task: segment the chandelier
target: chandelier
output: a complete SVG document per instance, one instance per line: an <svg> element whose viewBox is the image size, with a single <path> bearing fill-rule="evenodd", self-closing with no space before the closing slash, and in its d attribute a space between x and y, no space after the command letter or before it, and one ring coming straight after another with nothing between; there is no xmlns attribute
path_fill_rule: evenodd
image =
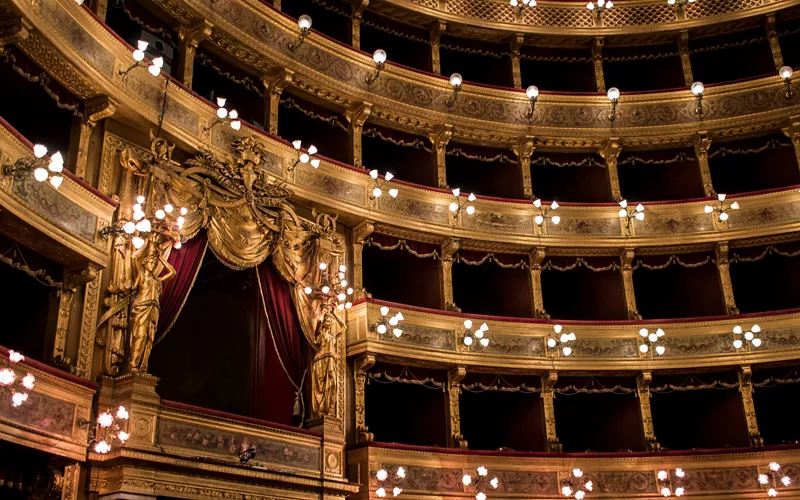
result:
<svg viewBox="0 0 800 500"><path fill-rule="evenodd" d="M618 213L619 217L623 219L628 230L630 230L634 219L641 221L643 221L645 217L644 211L645 207L640 203L634 208L629 207L627 200L624 199L619 202L620 209Z"/></svg>
<svg viewBox="0 0 800 500"><path fill-rule="evenodd" d="M685 491L683 484L683 479L685 476L685 471L681 468L676 468L674 471L674 477L666 470L660 470L657 472L657 476L659 484L659 492L664 497L669 497L673 495L679 497L684 495Z"/></svg>
<svg viewBox="0 0 800 500"><path fill-rule="evenodd" d="M586 497L586 492L591 492L593 489L593 482L585 477L584 473L580 468L575 468L570 471L569 476L561 481L561 492L564 497L573 497L577 500L582 500Z"/></svg>
<svg viewBox="0 0 800 500"><path fill-rule="evenodd" d="M137 43L137 48L133 50L132 55L135 62L130 66L124 70L120 70L119 74L122 78L123 83L127 81L128 75L132 70L138 67L147 67L148 72L153 76L159 76L164 64L164 59L160 56L155 58L151 61L147 61L145 51L147 50L149 43L140 39Z"/></svg>
<svg viewBox="0 0 800 500"><path fill-rule="evenodd" d="M497 477L494 477L490 480L488 480L488 470L483 466L477 467L475 475L465 473L462 477L462 485L467 486L474 485L475 490L477 490L477 494L475 496L476 500L486 500L487 483L492 489L496 489L499 485L499 481Z"/></svg>
<svg viewBox="0 0 800 500"><path fill-rule="evenodd" d="M384 484L389 477L389 473L385 469L381 469L376 472L376 478L380 486L375 491L376 496L381 498L385 497L387 493L386 488L389 488ZM402 479L405 479L406 475L405 469L401 466L398 466L393 476L396 482ZM399 496L403 489L398 486L394 486L391 491L394 497Z"/></svg>
<svg viewBox="0 0 800 500"><path fill-rule="evenodd" d="M370 199L373 200L380 197L383 192L383 186L395 177L392 173L387 171L382 182L379 173L377 169L374 169L369 172L369 176L373 179L373 183L374 187L371 191ZM396 188L392 188L387 191L391 197L396 198L399 192Z"/></svg>
<svg viewBox="0 0 800 500"><path fill-rule="evenodd" d="M784 475L781 471L781 466L776 462L769 462L767 473L760 473L758 476L758 482L762 489L766 490L769 497L776 497L778 494L778 489L780 486L787 487L791 484L791 480L788 475Z"/></svg>
<svg viewBox="0 0 800 500"><path fill-rule="evenodd" d="M560 216L555 215L548 217L548 216L549 213L559 208L559 204L554 200L548 207L543 207L540 199L535 199L533 202L533 206L538 210L538 214L534 218L535 223L541 226L546 219L549 218L557 226L560 222Z"/></svg>
<svg viewBox="0 0 800 500"><path fill-rule="evenodd" d="M47 148L43 145L39 144L35 144L33 148L33 157L25 157L17 159L13 164L8 164L4 165L2 170L5 176L12 176L16 180L22 180L27 177L32 173L34 178L38 182L49 181L54 188L58 189L64 180L62 174L64 167L64 159L60 152L56 152L48 158L45 157L47 153Z"/></svg>
<svg viewBox="0 0 800 500"><path fill-rule="evenodd" d="M320 295L329 302L336 303L339 310L348 309L352 307L351 297L354 291L352 287L347 287L348 283L345 277L346 269L346 265L340 265L338 271L331 273L328 264L324 262L320 262L318 267L321 272L321 278L319 284L313 286L305 286L303 290L306 295Z"/></svg>
<svg viewBox="0 0 800 500"><path fill-rule="evenodd" d="M654 332L650 332L647 328L642 328L639 332L640 337L642 337L642 342L639 346L639 349L642 354L650 354L651 357L654 351L659 356L664 354L666 349L663 345L659 345L658 343L665 333L660 327Z"/></svg>
<svg viewBox="0 0 800 500"><path fill-rule="evenodd" d="M132 220L119 220L116 225L105 227L100 230L100 235L104 237L122 235L129 238L134 248L138 249L145 245L146 239L152 235L163 235L173 242L173 248L178 249L182 248L183 239L181 231L185 222L185 216L188 212L187 208L183 207L177 210L172 204L167 203L162 208L156 209L150 217L146 215L147 206L145 196L139 195L133 207Z"/></svg>
<svg viewBox="0 0 800 500"><path fill-rule="evenodd" d="M218 107L216 113L217 117L215 119L205 130L209 131L219 124L224 123L228 123L233 130L240 130L241 124L237 110L233 109L229 111L225 108L226 98L218 97L216 100Z"/></svg>
<svg viewBox="0 0 800 500"><path fill-rule="evenodd" d="M760 325L754 324L749 330L744 331L742 327L738 325L734 326L733 330L734 338L733 344L734 348L738 350L742 349L746 346L748 353L751 349L751 346L757 348L761 346L762 340L755 335L761 332Z"/></svg>
<svg viewBox="0 0 800 500"><path fill-rule="evenodd" d="M377 320L373 328L378 333L382 335L387 333L390 330L397 339L403 334L403 330L399 328L399 322L405 319L399 310L394 316L389 317L390 307L384 306L380 308L381 317Z"/></svg>
<svg viewBox="0 0 800 500"><path fill-rule="evenodd" d="M734 201L724 208L724 202L726 198L726 194L717 194L718 202L715 206L707 205L704 208L704 212L708 214L713 213L718 213L718 220L721 222L728 220L729 216L728 211L733 210L738 210L740 207L738 201Z"/></svg>
<svg viewBox="0 0 800 500"><path fill-rule="evenodd" d="M94 452L101 454L106 454L112 450L112 443L116 440L123 444L130 438L130 434L124 430L125 423L129 420L129 414L124 406L119 406L115 414L112 414L110 410L100 413L97 418L97 428L95 429L94 446Z"/></svg>
<svg viewBox="0 0 800 500"><path fill-rule="evenodd" d="M317 153L317 149L313 144L308 146L305 152L302 149L302 140L295 140L291 143L296 151L297 157L291 165L287 168L287 172L291 173L299 164L309 164L316 170L320 164L320 159L313 157Z"/></svg>
<svg viewBox="0 0 800 500"><path fill-rule="evenodd" d="M573 350L570 344L576 341L576 336L574 332L566 333L562 333L563 328L561 324L557 324L553 326L553 333L547 338L547 346L551 349L561 353L564 357L572 355Z"/></svg>
<svg viewBox="0 0 800 500"><path fill-rule="evenodd" d="M460 213L464 211L469 215L473 215L476 209L471 203L477 199L473 193L470 193L465 201L461 203L460 194L460 188L456 188L451 190L456 199L450 203L449 208L450 212L452 213L454 218L457 218Z"/></svg>
<svg viewBox="0 0 800 500"><path fill-rule="evenodd" d="M489 343L489 339L484 335L488 330L488 325L485 323L481 324L479 328L473 331L472 329L473 325L473 321L468 319L464 321L465 332L463 340L464 344L468 347L472 346L476 341L480 343L480 346L487 347Z"/></svg>
<svg viewBox="0 0 800 500"><path fill-rule="evenodd" d="M19 407L28 400L28 393L23 391L22 389L29 391L33 390L35 381L34 374L28 373L22 377L16 372L13 366L24 360L24 355L10 349L9 354L9 359L12 364L12 368L6 368L0 369L0 388L10 393L11 401L13 407Z"/></svg>

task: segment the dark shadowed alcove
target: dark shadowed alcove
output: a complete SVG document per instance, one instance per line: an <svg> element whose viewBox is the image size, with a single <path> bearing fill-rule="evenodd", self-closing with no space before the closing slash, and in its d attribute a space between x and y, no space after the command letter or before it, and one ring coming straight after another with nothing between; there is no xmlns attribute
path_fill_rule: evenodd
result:
<svg viewBox="0 0 800 500"><path fill-rule="evenodd" d="M430 141L426 138L391 129L368 122L364 124L362 140L362 158L363 164L368 170L377 169L383 175L387 171L391 172L397 179L427 186L437 187L438 181L436 158L430 147Z"/></svg>
<svg viewBox="0 0 800 500"><path fill-rule="evenodd" d="M447 78L454 73L460 73L463 77L464 81L503 87L512 87L513 83L509 45L499 44L459 38L445 34L441 36L440 45L441 74Z"/></svg>
<svg viewBox="0 0 800 500"><path fill-rule="evenodd" d="M791 186L800 184L800 173L794 149L789 139L781 135L773 135L721 143L713 143L709 151L709 165L715 192L730 194L756 191Z"/></svg>
<svg viewBox="0 0 800 500"><path fill-rule="evenodd" d="M429 43L430 34L427 30L394 21L376 14L368 10L364 10L360 28L361 40L361 50L371 55L377 49L382 49L387 52L387 62L404 65L422 71L431 71L430 60L431 49Z"/></svg>
<svg viewBox="0 0 800 500"><path fill-rule="evenodd" d="M444 371L428 370L422 368L376 363L369 371L367 384L365 390L365 419L370 431L374 434L376 441L425 446L447 446L446 416L447 395L445 391L447 375Z"/></svg>
<svg viewBox="0 0 800 500"><path fill-rule="evenodd" d="M550 47L525 45L521 49L520 66L523 89L530 85L535 85L541 90L561 92L596 92L597 88L591 56L590 41L579 47Z"/></svg>
<svg viewBox="0 0 800 500"><path fill-rule="evenodd" d="M603 49L603 72L607 88L614 86L622 88L626 91L647 91L680 88L685 86L682 63L678 52L678 41L668 44L645 46L614 46L606 45Z"/></svg>
<svg viewBox="0 0 800 500"><path fill-rule="evenodd" d="M656 438L663 448L672 450L691 449L707 449L731 447L745 447L749 445L748 433L741 399L738 389L737 373L733 371L726 372L671 375L654 375L651 384L651 408Z"/></svg>
<svg viewBox="0 0 800 500"><path fill-rule="evenodd" d="M777 14L777 24L776 26L779 37L779 41L782 52L783 60L784 64L795 68L800 66L800 18L795 15L783 16L780 10Z"/></svg>
<svg viewBox="0 0 800 500"><path fill-rule="evenodd" d="M455 304L465 313L527 318L532 317L532 309L530 283L530 272L528 266L528 255L498 254L466 250L460 250L452 265L453 293Z"/></svg>
<svg viewBox="0 0 800 500"><path fill-rule="evenodd" d="M319 3L311 1L292 1L281 4L281 10L289 16L296 19L305 14L311 16L313 21L312 29L346 45L350 45L351 37L349 14L351 8L349 4L341 0L326 0L327 8Z"/></svg>
<svg viewBox="0 0 800 500"><path fill-rule="evenodd" d="M316 146L320 155L345 163L349 162L349 152L348 125L346 120L342 115L297 96L288 94L284 92L279 110L278 135L288 141L301 140L304 148L312 144Z"/></svg>
<svg viewBox="0 0 800 500"><path fill-rule="evenodd" d="M534 154L531 163L532 186L535 197L545 200L551 200L588 203L611 202L610 186L604 161L599 155L592 153L559 153L541 152L537 150Z"/></svg>
<svg viewBox="0 0 800 500"><path fill-rule="evenodd" d="M491 196L520 199L524 196L521 171L518 163L513 153L508 150L463 144L452 143L448 144L446 160L447 184L453 188L460 188L463 193L472 193Z"/></svg>
<svg viewBox="0 0 800 500"><path fill-rule="evenodd" d="M553 256L545 258L541 275L542 293L545 311L554 319L589 320L627 320L627 309L622 278L619 269L619 257L610 256L577 258Z"/></svg>
<svg viewBox="0 0 800 500"><path fill-rule="evenodd" d="M621 192L626 199L633 201L661 201L700 198L704 197L703 183L699 166L691 148L623 152L618 157L618 172Z"/></svg>
<svg viewBox="0 0 800 500"><path fill-rule="evenodd" d="M800 307L800 291L797 286L800 275L800 241L766 246L731 249L730 263L730 274L737 306L742 313L774 311Z"/></svg>
<svg viewBox="0 0 800 500"><path fill-rule="evenodd" d="M259 80L220 57L213 54L198 50L195 59L192 88L195 92L217 105L216 98L226 98L225 106L227 110L236 110L242 120L265 128L265 113L263 91L263 85ZM228 74L231 78L223 76L224 72ZM240 84L230 78L236 79Z"/></svg>
<svg viewBox="0 0 800 500"><path fill-rule="evenodd" d="M753 395L759 429L766 445L774 445L800 442L800 428L796 424L800 419L800 366L796 365L773 367L772 368L753 366L752 382L754 387Z"/></svg>
<svg viewBox="0 0 800 500"><path fill-rule="evenodd" d="M772 76L776 74L770 46L764 27L756 27L747 30L702 38L689 38L690 60L694 79L708 84L725 82L742 79L768 75ZM746 60L746 64L741 63Z"/></svg>

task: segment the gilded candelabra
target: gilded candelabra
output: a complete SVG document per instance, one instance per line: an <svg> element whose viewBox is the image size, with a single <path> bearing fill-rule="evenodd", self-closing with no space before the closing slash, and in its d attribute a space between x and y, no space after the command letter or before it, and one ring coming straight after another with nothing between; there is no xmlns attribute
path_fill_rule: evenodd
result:
<svg viewBox="0 0 800 500"><path fill-rule="evenodd" d="M399 311L394 315L389 318L390 308L384 305L380 310L381 317L372 325L372 330L377 332L379 334L383 335L390 331L394 336L398 338L402 335L403 331L399 326L400 321L404 320L403 313Z"/></svg>
<svg viewBox="0 0 800 500"><path fill-rule="evenodd" d="M636 205L635 207L629 207L627 200L623 200L619 202L620 209L618 213L619 217L624 220L625 227L630 231L634 219L641 221L643 221L645 217L644 212L645 208L641 203Z"/></svg>
<svg viewBox="0 0 800 500"><path fill-rule="evenodd" d="M660 470L657 472L657 476L660 494L664 497L669 497L673 495L680 497L685 494L685 489L683 481L685 474L684 470L681 468L676 468L672 474L666 470Z"/></svg>
<svg viewBox="0 0 800 500"><path fill-rule="evenodd" d="M781 487L789 487L791 483L791 478L783 473L780 464L776 462L769 462L766 472L758 474L758 482L761 488L766 491L769 497L776 497L778 494L778 489Z"/></svg>
<svg viewBox="0 0 800 500"><path fill-rule="evenodd" d="M28 373L22 377L13 366L24 360L24 356L10 349L9 354L10 368L4 368L0 369L0 390L9 393L11 401L12 407L18 407L25 403L29 397L27 391L34 390L35 380L34 374Z"/></svg>
<svg viewBox="0 0 800 500"><path fill-rule="evenodd" d="M137 48L133 50L132 55L135 62L124 70L120 70L119 73L123 82L126 83L130 72L137 67L147 67L148 72L153 76L159 76L164 64L164 60L161 56L153 58L151 61L147 61L145 52L149 44L146 41L140 40L137 43Z"/></svg>
<svg viewBox="0 0 800 500"><path fill-rule="evenodd" d="M576 336L574 332L566 333L562 333L563 329L562 325L558 324L553 326L553 331L549 336L547 340L547 346L554 355L558 353L566 357L570 356L573 352L572 343L576 341Z"/></svg>
<svg viewBox="0 0 800 500"><path fill-rule="evenodd" d="M152 236L162 236L172 241L175 249L180 249L184 241L181 231L185 222L185 216L188 212L187 208L183 207L179 209L168 203L161 208L154 210L150 216L145 212L149 211L145 197L140 195L133 206L132 220L119 219L116 224L102 228L99 233L103 237L108 237L121 235L130 240L134 248L138 250L144 246L148 238Z"/></svg>
<svg viewBox="0 0 800 500"><path fill-rule="evenodd" d="M652 357L654 353L660 356L664 354L666 350L664 346L659 344L660 339L666 334L660 327L654 332L650 332L647 328L642 328L639 332L642 342L639 346L639 351L644 355L648 355Z"/></svg>
<svg viewBox="0 0 800 500"><path fill-rule="evenodd" d="M572 497L578 500L583 500L585 497L587 492L591 492L593 489L593 482L587 478L582 470L578 468L572 469L567 477L561 481L561 492L564 497Z"/></svg>
<svg viewBox="0 0 800 500"><path fill-rule="evenodd" d="M130 434L125 429L129 420L129 414L127 410L124 406L119 406L114 414L109 410L99 414L96 421L97 425L94 432L94 437L89 441L94 443L93 450L97 453L102 454L106 454L112 450L112 446L115 440L123 444L130 438Z"/></svg>
<svg viewBox="0 0 800 500"><path fill-rule="evenodd" d="M215 126L226 122L233 130L240 130L241 126L241 122L239 118L238 111L235 109L228 111L225 106L227 100L221 96L216 99L218 107L215 120L211 122L209 126L205 128L205 132L211 131Z"/></svg>
<svg viewBox="0 0 800 500"><path fill-rule="evenodd" d="M346 269L346 265L340 265L337 272L329 272L331 271L327 263L321 261L318 266L321 273L319 282L313 285L307 285L302 289L306 295L310 295L315 294L321 296L326 303L335 304L339 310L349 309L352 305L352 296L354 291L352 287L348 287L348 283L345 277Z"/></svg>
<svg viewBox="0 0 800 500"><path fill-rule="evenodd" d="M509 2L510 6L514 8L515 16L519 16L526 7L535 7L537 4L536 0L510 0Z"/></svg>
<svg viewBox="0 0 800 500"><path fill-rule="evenodd" d="M287 169L287 172L290 173L295 170L296 167L301 164L309 164L316 170L320 164L320 159L313 157L317 153L317 149L313 144L309 145L307 149L303 152L301 140L294 140L292 144L296 152L297 157Z"/></svg>
<svg viewBox="0 0 800 500"><path fill-rule="evenodd" d="M760 325L754 324L749 330L744 331L742 327L738 325L734 326L733 333L734 338L733 343L734 348L738 351L744 349L749 353L754 348L760 347L762 343L761 339L756 336L761 332Z"/></svg>
<svg viewBox="0 0 800 500"><path fill-rule="evenodd" d="M548 215L553 211L559 208L559 204L554 200L549 206L543 206L541 199L535 199L533 202L533 206L537 209L538 213L534 216L534 221L537 225L541 226L548 217L556 226L560 223L560 216L556 215Z"/></svg>
<svg viewBox="0 0 800 500"><path fill-rule="evenodd" d="M383 188L385 184L392 180L395 176L390 172L386 172L382 181L377 169L373 169L368 173L372 180L370 195L370 199L373 200L379 198L383 193ZM399 193L398 189L392 188L388 190L389 195L393 198L397 197Z"/></svg>
<svg viewBox="0 0 800 500"><path fill-rule="evenodd" d="M375 492L376 496L382 498L387 495L387 489L391 485L386 484L390 479L390 473L386 470L382 468L376 472L375 477L378 483L378 487ZM403 491L399 484L401 480L404 480L406 476L406 471L402 466L398 466L395 470L393 475L391 475L392 481L395 485L392 487L391 492L395 497L400 495Z"/></svg>
<svg viewBox="0 0 800 500"><path fill-rule="evenodd" d="M460 197L461 193L460 188L452 189L452 194L456 197L455 201L451 202L449 206L449 209L454 219L457 219L459 214L463 211L469 215L473 215L476 209L471 203L477 199L475 195L471 193L467 196L466 200L462 202Z"/></svg>
<svg viewBox="0 0 800 500"><path fill-rule="evenodd" d="M473 321L468 319L463 322L465 330L463 340L464 344L469 348L477 341L481 346L486 347L489 345L489 339L485 335L489 328L486 323L482 323L477 329L473 330Z"/></svg>
<svg viewBox="0 0 800 500"><path fill-rule="evenodd" d="M717 194L718 202L714 205L706 205L704 208L704 212L708 214L716 212L718 221L721 222L728 220L729 216L729 211L734 210L739 210L740 208L738 201L734 201L725 206L726 194Z"/></svg>
<svg viewBox="0 0 800 500"><path fill-rule="evenodd" d="M477 492L475 496L476 500L486 500L487 496L485 491L489 491L489 486L494 491L499 485L499 480L496 476L489 480L489 471L483 466L478 466L474 475L467 473L463 474L462 479L462 484L466 487L472 487Z"/></svg>
<svg viewBox="0 0 800 500"><path fill-rule="evenodd" d="M32 174L35 180L39 182L49 181L54 188L58 189L63 181L64 158L59 151L47 158L47 148L39 143L33 146L33 156L19 158L12 164L3 165L2 171L4 175L11 176L16 180L23 180Z"/></svg>

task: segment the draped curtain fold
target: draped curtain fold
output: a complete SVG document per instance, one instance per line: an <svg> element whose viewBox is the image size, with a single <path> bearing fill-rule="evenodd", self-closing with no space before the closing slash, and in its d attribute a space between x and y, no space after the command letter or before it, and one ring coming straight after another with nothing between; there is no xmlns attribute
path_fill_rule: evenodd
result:
<svg viewBox="0 0 800 500"><path fill-rule="evenodd" d="M266 336L264 350L265 364L255 385L256 391L256 401L262 401L255 406L256 415L271 421L292 424L293 417L305 415L303 395L303 388L306 376L307 358L308 351L305 337L301 328L292 295L292 286L285 281L269 261L264 261L256 267L256 272L262 309L261 313L266 319Z"/></svg>
<svg viewBox="0 0 800 500"><path fill-rule="evenodd" d="M206 231L202 231L186 242L180 250L172 250L168 258L168 263L174 268L176 273L175 277L165 283L160 301L160 314L155 343L159 342L171 329L179 315L195 282L208 246L208 240Z"/></svg>

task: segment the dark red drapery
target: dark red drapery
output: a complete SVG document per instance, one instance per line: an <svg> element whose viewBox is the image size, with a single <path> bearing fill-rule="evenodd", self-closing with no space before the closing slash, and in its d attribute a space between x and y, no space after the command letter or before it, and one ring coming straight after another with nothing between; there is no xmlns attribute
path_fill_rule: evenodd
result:
<svg viewBox="0 0 800 500"><path fill-rule="evenodd" d="M255 392L253 409L256 416L270 421L291 424L304 413L303 388L306 376L307 358L306 341L299 323L289 284L281 277L270 262L264 261L256 267L261 302L265 319L265 334L260 336L264 340L258 348L259 365L256 369Z"/></svg>
<svg viewBox="0 0 800 500"><path fill-rule="evenodd" d="M166 335L175 322L182 309L193 286L203 260L207 247L207 232L202 231L183 245L181 249L171 251L167 262L174 268L176 273L175 277L165 283L160 301L160 311L158 328L155 341L156 343Z"/></svg>

